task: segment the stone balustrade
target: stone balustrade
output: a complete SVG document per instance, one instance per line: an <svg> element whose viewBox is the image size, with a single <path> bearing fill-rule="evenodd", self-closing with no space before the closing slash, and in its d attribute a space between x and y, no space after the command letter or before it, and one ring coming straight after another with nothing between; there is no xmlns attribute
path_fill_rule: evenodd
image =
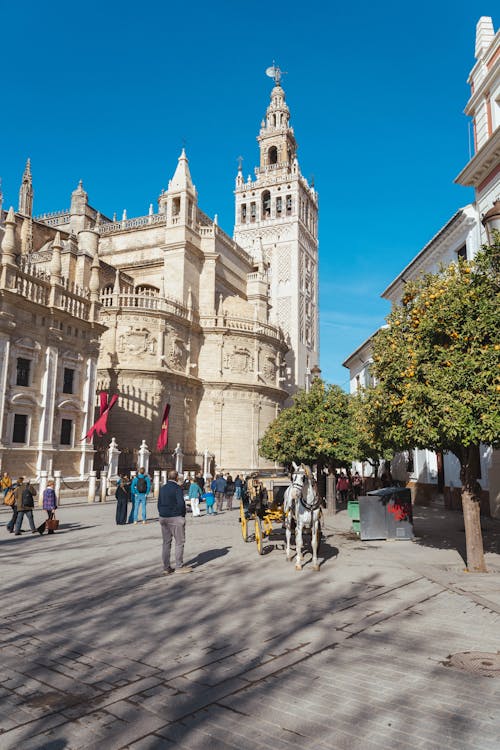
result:
<svg viewBox="0 0 500 750"><path fill-rule="evenodd" d="M103 309L118 308L125 310L149 310L172 314L187 319L189 318L191 312L187 307L177 300L165 298L161 298L150 293L126 293L114 294L111 292L107 292L101 295L100 300Z"/></svg>
<svg viewBox="0 0 500 750"><path fill-rule="evenodd" d="M202 328L210 328L227 329L263 335L284 342L285 338L282 329L277 326L261 322L257 320L224 315L200 316L200 324Z"/></svg>
<svg viewBox="0 0 500 750"><path fill-rule="evenodd" d="M121 232L128 230L135 230L144 227L148 227L152 225L166 225L166 216L163 212L159 214L149 214L144 216L113 222L105 222L99 223L97 229L101 235L111 234Z"/></svg>

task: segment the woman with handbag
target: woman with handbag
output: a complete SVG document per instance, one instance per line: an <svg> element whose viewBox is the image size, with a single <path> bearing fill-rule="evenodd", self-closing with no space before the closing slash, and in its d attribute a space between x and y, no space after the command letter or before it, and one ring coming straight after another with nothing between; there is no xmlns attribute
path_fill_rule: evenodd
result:
<svg viewBox="0 0 500 750"><path fill-rule="evenodd" d="M54 480L49 480L43 494L43 509L47 511L47 521L45 522L45 526L48 530L48 534L53 534L58 525L58 521L55 517L55 511L57 507L57 500L54 488ZM41 535L44 530L43 525L38 529Z"/></svg>

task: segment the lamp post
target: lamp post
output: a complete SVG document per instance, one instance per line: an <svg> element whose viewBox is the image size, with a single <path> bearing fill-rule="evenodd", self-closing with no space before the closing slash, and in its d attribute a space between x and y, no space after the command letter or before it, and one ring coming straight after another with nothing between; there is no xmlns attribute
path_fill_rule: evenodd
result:
<svg viewBox="0 0 500 750"><path fill-rule="evenodd" d="M488 245L493 245L494 239L493 230L500 231L500 198L496 198L493 205L483 216L481 220L486 232Z"/></svg>

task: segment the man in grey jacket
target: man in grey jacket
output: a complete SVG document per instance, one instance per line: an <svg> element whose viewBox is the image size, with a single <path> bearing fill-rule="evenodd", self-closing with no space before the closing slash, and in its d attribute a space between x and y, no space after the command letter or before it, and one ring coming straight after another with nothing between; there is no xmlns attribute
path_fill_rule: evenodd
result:
<svg viewBox="0 0 500 750"><path fill-rule="evenodd" d="M168 474L168 482L160 488L158 503L158 511L163 540L162 555L164 574L168 575L176 572L192 572L192 567L183 565L183 555L185 540L185 524L186 508L183 491L178 482L178 473L172 469ZM175 543L175 554L176 566L174 570L170 565L172 538Z"/></svg>

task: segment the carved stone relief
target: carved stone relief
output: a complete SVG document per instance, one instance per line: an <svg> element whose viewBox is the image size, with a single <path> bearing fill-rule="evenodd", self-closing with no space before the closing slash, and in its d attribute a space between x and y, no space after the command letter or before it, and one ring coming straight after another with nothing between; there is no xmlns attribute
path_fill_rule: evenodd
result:
<svg viewBox="0 0 500 750"><path fill-rule="evenodd" d="M122 354L132 354L134 355L148 353L153 355L156 354L157 344L157 340L153 337L148 329L130 326L127 332L119 336L118 351Z"/></svg>
<svg viewBox="0 0 500 750"><path fill-rule="evenodd" d="M253 369L253 358L250 352L247 348L239 347L234 347L232 353L224 355L224 368L228 369L232 372L241 374L251 372Z"/></svg>

